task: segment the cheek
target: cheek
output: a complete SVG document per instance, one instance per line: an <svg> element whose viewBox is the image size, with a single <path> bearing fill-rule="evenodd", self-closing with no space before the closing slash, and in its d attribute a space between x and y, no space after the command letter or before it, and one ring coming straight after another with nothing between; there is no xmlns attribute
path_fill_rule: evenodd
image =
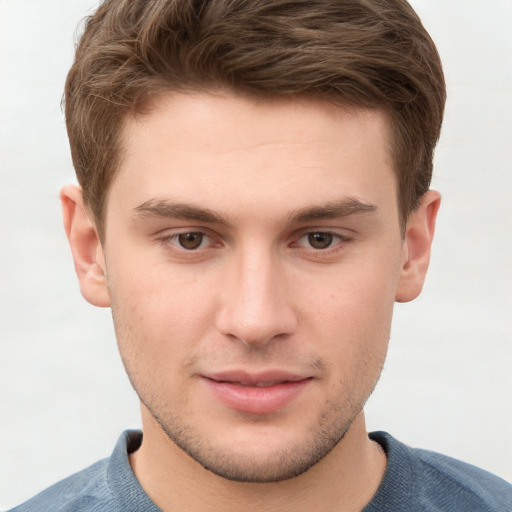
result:
<svg viewBox="0 0 512 512"><path fill-rule="evenodd" d="M391 318L397 281L396 277L397 273L386 269L386 271L379 271L372 267L353 268L344 269L338 273L334 272L325 278L323 283L315 282L316 286L307 287L304 299L305 311L310 311L319 321L327 326L338 326L343 323L345 329L357 329L382 324L389 324Z"/></svg>
<svg viewBox="0 0 512 512"><path fill-rule="evenodd" d="M338 273L334 273L323 282L323 286L309 287L315 291L304 298L304 315L308 318L309 328L316 331L315 338L325 344L324 348L333 360L341 361L345 365L344 361L362 361L376 359L376 363L385 357L391 325L397 276L396 265L384 265L374 260L366 265L348 265Z"/></svg>
<svg viewBox="0 0 512 512"><path fill-rule="evenodd" d="M207 281L208 275L202 275L198 272L192 272L181 266L171 265L159 261L152 263L143 259L128 266L122 265L117 266L117 273L109 278L109 287L119 307L132 315L137 323L146 324L155 329L160 328L166 330L170 328L174 330L187 325L188 331L196 329L200 326L202 318L206 313L211 302L213 286L209 286Z"/></svg>
<svg viewBox="0 0 512 512"><path fill-rule="evenodd" d="M160 268L145 268L145 270L127 277L118 266L117 276L110 276L109 284L116 334L120 351L126 366L133 371L137 367L142 371L150 371L166 374L169 379L185 364L188 355L211 327L214 308L211 299L207 297L207 292L214 287L202 286L182 273L166 271L161 265Z"/></svg>

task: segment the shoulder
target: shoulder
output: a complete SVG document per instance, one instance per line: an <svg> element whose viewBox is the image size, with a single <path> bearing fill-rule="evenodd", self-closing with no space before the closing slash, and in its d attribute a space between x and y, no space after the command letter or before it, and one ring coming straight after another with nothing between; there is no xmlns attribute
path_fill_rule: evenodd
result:
<svg viewBox="0 0 512 512"><path fill-rule="evenodd" d="M129 462L129 454L137 449L141 445L142 435L141 431L125 431L120 436L110 457L102 460L83 470L55 484L21 505L8 512L124 512L144 510L146 512L159 512L159 510L142 489L131 469Z"/></svg>
<svg viewBox="0 0 512 512"><path fill-rule="evenodd" d="M409 510L434 511L499 512L512 511L512 485L486 471L469 464L435 452L410 447L398 441L388 434L381 432L371 433L372 438L380 444L388 454L388 467L382 484L376 496L377 500L389 501L392 494L395 501L395 510Z"/></svg>
<svg viewBox="0 0 512 512"><path fill-rule="evenodd" d="M108 459L104 459L77 473L68 477L48 488L26 502L14 508L9 512L61 512L82 511L92 512L109 510L106 506L111 499L111 494L108 487L106 475L108 464Z"/></svg>
<svg viewBox="0 0 512 512"><path fill-rule="evenodd" d="M464 510L495 511L512 511L512 485L500 478L482 469L441 454L425 450L411 449L413 453L417 458L425 484L426 490L430 489L431 495L436 488L442 492L436 492L436 501L467 503L467 507L473 506L473 509L468 508Z"/></svg>

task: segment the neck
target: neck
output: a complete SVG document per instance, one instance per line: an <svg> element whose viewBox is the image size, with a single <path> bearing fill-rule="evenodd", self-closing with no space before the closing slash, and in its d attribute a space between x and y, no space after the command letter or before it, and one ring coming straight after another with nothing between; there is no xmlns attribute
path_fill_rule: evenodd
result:
<svg viewBox="0 0 512 512"><path fill-rule="evenodd" d="M263 484L233 482L220 477L205 469L169 440L156 422L143 413L144 437L142 446L130 456L130 462L135 475L150 498L165 512L184 510L192 512L213 512L231 510L243 510L247 512L265 512L277 510L281 512L324 511L348 512L361 510L372 499L383 477L386 465L386 457L382 449L367 437L363 412L358 416L341 442L323 459L300 476L279 482Z"/></svg>

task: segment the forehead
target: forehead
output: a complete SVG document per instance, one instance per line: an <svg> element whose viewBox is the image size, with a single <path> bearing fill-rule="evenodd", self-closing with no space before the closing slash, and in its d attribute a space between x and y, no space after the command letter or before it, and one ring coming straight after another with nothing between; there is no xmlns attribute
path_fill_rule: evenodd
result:
<svg viewBox="0 0 512 512"><path fill-rule="evenodd" d="M366 131L381 134L389 146L391 133L388 124L388 115L380 108L373 109L335 104L326 100L307 97L258 97L222 90L206 92L168 92L149 99L140 115L129 117L123 127L128 150L143 133L164 128L170 140L173 136L186 139L189 144L199 145L215 143L215 148L222 151L244 143L244 138L249 137L258 143L268 143L283 142L300 143L316 136L322 142L327 144L338 141L342 127L339 122L357 120L357 124ZM210 130L212 120L215 124L215 130Z"/></svg>
<svg viewBox="0 0 512 512"><path fill-rule="evenodd" d="M379 110L344 108L309 99L257 99L221 93L170 93L156 99L141 117L131 118L126 122L124 138L124 157L112 187L108 204L113 197L122 198L127 207L133 208L147 200L170 197L180 200L202 200L208 208L234 207L249 210L248 205L253 204L252 213L260 214L278 202L284 210L306 208L316 195L319 201L328 202L343 196L375 201L385 188L396 199L395 180L389 147L389 130L386 116Z"/></svg>

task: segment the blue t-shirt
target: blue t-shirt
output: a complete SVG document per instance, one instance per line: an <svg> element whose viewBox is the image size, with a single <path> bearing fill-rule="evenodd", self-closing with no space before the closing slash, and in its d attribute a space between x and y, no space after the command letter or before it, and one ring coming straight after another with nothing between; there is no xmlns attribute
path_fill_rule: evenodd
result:
<svg viewBox="0 0 512 512"><path fill-rule="evenodd" d="M433 452L407 447L385 432L375 432L369 435L382 446L388 457L387 469L378 491L362 512L512 512L512 485L489 473L473 466ZM138 431L126 431L121 435L110 458L102 460L52 486L9 512L161 512L144 491L138 482L130 467L128 455L140 446L143 434Z"/></svg>

